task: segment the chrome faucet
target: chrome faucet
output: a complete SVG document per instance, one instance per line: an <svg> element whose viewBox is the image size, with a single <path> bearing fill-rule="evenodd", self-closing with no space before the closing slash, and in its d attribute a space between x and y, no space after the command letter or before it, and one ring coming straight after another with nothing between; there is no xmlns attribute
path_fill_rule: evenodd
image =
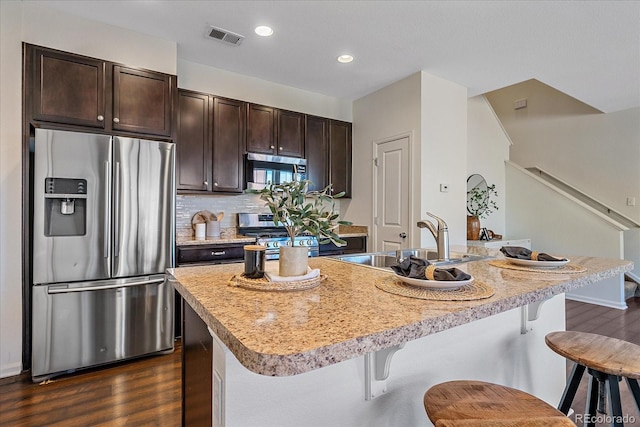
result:
<svg viewBox="0 0 640 427"><path fill-rule="evenodd" d="M426 212L427 215L437 220L438 224L437 229L432 222L428 220L424 220L418 221L417 226L420 228L427 228L432 234L437 244L438 259L440 260L449 261L450 257L449 248L448 227L445 221L429 212Z"/></svg>

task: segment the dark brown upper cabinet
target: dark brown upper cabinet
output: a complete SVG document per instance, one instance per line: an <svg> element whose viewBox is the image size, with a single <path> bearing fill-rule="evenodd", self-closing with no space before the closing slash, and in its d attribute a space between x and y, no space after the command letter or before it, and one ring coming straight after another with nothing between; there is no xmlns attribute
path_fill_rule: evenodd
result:
<svg viewBox="0 0 640 427"><path fill-rule="evenodd" d="M212 192L231 192L242 193L244 185L243 179L244 173L243 158L246 135L245 102L215 97L213 103L212 180Z"/></svg>
<svg viewBox="0 0 640 427"><path fill-rule="evenodd" d="M177 152L177 189L184 193L194 192L213 193L239 193L243 191L245 133L246 129L245 102L217 97L209 94L179 89L179 97Z"/></svg>
<svg viewBox="0 0 640 427"><path fill-rule="evenodd" d="M25 69L27 101L26 109L29 121L54 123L76 127L83 129L99 129L109 132L144 135L168 139L172 136L173 104L176 93L176 77L162 73L140 69L84 56L26 44L25 54L26 64Z"/></svg>
<svg viewBox="0 0 640 427"><path fill-rule="evenodd" d="M249 104L247 110L247 138L246 151L248 152L298 157L304 157L304 114L255 104Z"/></svg>
<svg viewBox="0 0 640 427"><path fill-rule="evenodd" d="M121 131L162 136L171 136L172 103L173 87L172 81L176 77L161 73L131 68L114 64L113 69L113 129Z"/></svg>
<svg viewBox="0 0 640 427"><path fill-rule="evenodd" d="M304 157L304 133L305 125L304 114L300 113L283 110L277 110L277 149L275 154L280 155L296 157Z"/></svg>
<svg viewBox="0 0 640 427"><path fill-rule="evenodd" d="M276 135L275 131L276 115L276 109L256 104L249 104L247 108L247 129L246 150L250 152L268 154L275 154L276 150Z"/></svg>
<svg viewBox="0 0 640 427"><path fill-rule="evenodd" d="M347 198L351 198L351 181L352 165L351 161L352 131L352 124L325 118L306 115L305 151L307 162L307 179L313 182L312 189L321 190L329 184L332 184L332 189L334 194L344 191Z"/></svg>
<svg viewBox="0 0 640 427"><path fill-rule="evenodd" d="M329 129L329 182L333 185L332 189L334 194L344 191L347 198L351 198L352 170L352 123L344 122L334 120L330 120Z"/></svg>
<svg viewBox="0 0 640 427"><path fill-rule="evenodd" d="M27 76L31 77L32 89L33 120L52 122L105 129L106 101L105 95L106 79L106 62L95 59L42 48L28 49L27 64L31 64L31 72Z"/></svg>
<svg viewBox="0 0 640 427"><path fill-rule="evenodd" d="M321 190L329 183L329 119L325 118L307 115L306 117L305 136L305 150L307 162L307 179L313 182L309 189L316 190Z"/></svg>
<svg viewBox="0 0 640 427"><path fill-rule="evenodd" d="M178 134L176 142L177 165L176 170L176 186L178 190L184 190L207 191L209 187L211 163L210 159L211 147L211 129L210 98L208 94L183 90L178 90Z"/></svg>

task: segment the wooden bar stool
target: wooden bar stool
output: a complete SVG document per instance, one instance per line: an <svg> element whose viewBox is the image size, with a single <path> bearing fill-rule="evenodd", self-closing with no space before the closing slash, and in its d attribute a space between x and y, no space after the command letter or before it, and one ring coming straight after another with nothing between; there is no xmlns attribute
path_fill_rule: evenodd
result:
<svg viewBox="0 0 640 427"><path fill-rule="evenodd" d="M436 427L551 427L576 426L573 422L558 410L545 402L525 392L505 386L479 381L450 381L433 386L424 394L424 404L427 415Z"/></svg>
<svg viewBox="0 0 640 427"><path fill-rule="evenodd" d="M605 413L607 395L609 399L613 426L623 426L623 419L618 382L624 377L636 403L636 408L640 414L640 388L637 383L640 376L640 346L618 339L595 334L571 331L560 331L549 333L545 338L546 344L554 351L575 363L566 386L558 408L563 413L567 415L585 370L590 374L585 412L592 419L596 416L596 412ZM593 425L592 421L584 425Z"/></svg>

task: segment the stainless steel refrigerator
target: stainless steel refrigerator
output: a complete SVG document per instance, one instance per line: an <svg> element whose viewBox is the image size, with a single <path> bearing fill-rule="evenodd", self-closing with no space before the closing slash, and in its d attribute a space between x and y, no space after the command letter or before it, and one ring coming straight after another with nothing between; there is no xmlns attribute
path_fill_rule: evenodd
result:
<svg viewBox="0 0 640 427"><path fill-rule="evenodd" d="M164 278L165 269L173 266L175 194L175 144L115 136L40 129L36 129L34 144L33 206L32 367L32 376L35 381L61 373L153 353L173 351L173 323L174 289Z"/></svg>

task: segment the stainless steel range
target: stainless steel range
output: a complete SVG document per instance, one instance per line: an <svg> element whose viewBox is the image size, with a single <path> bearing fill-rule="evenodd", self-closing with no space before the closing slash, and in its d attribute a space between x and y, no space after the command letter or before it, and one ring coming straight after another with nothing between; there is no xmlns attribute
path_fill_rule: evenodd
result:
<svg viewBox="0 0 640 427"><path fill-rule="evenodd" d="M282 246L290 246L291 242L284 226L274 224L272 214L244 213L238 213L238 233L245 236L256 237L256 243L266 247L265 255L267 260L278 259L279 255L279 248ZM319 256L319 244L316 236L305 235L303 236L297 236L294 240L294 246L305 246L309 248L309 256L314 257Z"/></svg>

